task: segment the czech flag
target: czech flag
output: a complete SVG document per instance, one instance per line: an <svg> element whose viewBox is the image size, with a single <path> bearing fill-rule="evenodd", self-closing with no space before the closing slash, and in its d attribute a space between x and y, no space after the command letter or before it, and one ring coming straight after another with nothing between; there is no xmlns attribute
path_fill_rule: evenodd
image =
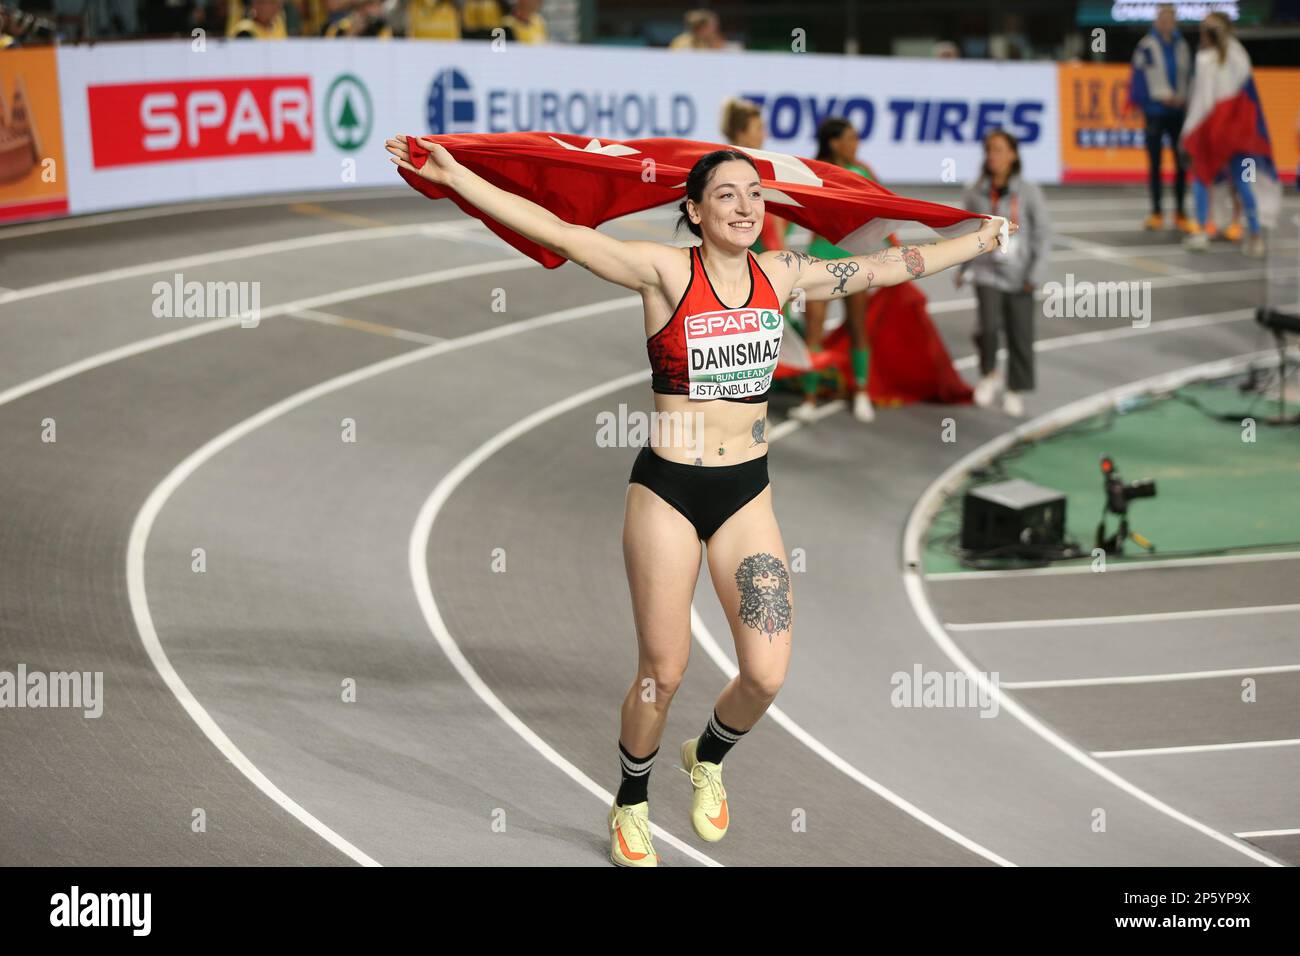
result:
<svg viewBox="0 0 1300 956"><path fill-rule="evenodd" d="M595 228L599 223L684 199L687 176L695 161L710 152L738 147L692 140L657 138L622 141L547 132L456 134L423 137L444 146L459 162L496 186L534 201L567 222ZM853 172L830 163L763 150L745 149L758 168L764 199L771 212L823 236L850 253L872 252L902 222L919 222L948 237L976 231L986 216L940 204L901 197ZM409 185L430 198L449 198L513 247L548 268L556 268L567 260L497 222L456 194L400 167L398 171ZM413 137L406 138L412 166L421 167L429 154Z"/></svg>
<svg viewBox="0 0 1300 956"><path fill-rule="evenodd" d="M1198 52L1181 144L1190 156L1192 175L1209 187L1219 181L1226 190L1229 179L1248 182L1254 195L1260 224L1269 228L1275 225L1280 208L1281 192L1264 113L1252 75L1249 56L1239 42L1229 41L1223 63L1219 63L1217 51L1210 49Z"/></svg>

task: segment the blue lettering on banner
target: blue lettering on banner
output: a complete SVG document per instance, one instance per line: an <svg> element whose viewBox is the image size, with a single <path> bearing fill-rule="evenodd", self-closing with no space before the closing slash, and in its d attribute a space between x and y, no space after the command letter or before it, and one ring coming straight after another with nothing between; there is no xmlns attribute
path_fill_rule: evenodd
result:
<svg viewBox="0 0 1300 956"><path fill-rule="evenodd" d="M771 107L769 125L773 136L779 139L791 139L797 137L801 118L801 108L798 99L793 96L785 95L775 99Z"/></svg>
<svg viewBox="0 0 1300 956"><path fill-rule="evenodd" d="M885 126L893 143L979 143L991 129L1006 128L1023 144L1038 142L1042 134L1042 114L1046 105L1040 100L1009 101L1005 100L923 99L895 98L884 103L893 120ZM827 116L842 116L854 125L863 141L873 133L876 106L872 100L858 96L848 98L807 96L785 93L772 96L747 91L741 95L764 109L769 135L774 141L812 137L820 124Z"/></svg>
<svg viewBox="0 0 1300 956"><path fill-rule="evenodd" d="M978 104L977 117L973 139L978 142L982 142L985 136L994 129L1001 128L1004 124L1003 116L1006 104L998 101L983 101Z"/></svg>
<svg viewBox="0 0 1300 956"><path fill-rule="evenodd" d="M1015 134L1021 143L1036 142L1040 134L1040 127L1038 122L1029 116L1030 113L1041 114L1043 110L1043 104L1039 102L1023 102L1016 105L1012 112L1012 122L1019 125L1021 131Z"/></svg>
<svg viewBox="0 0 1300 956"><path fill-rule="evenodd" d="M1140 149L1145 147L1145 137L1143 129L1109 128L1082 128L1075 130L1075 145L1085 149L1114 148L1135 148Z"/></svg>
<svg viewBox="0 0 1300 956"><path fill-rule="evenodd" d="M694 129L697 113L694 99L689 95L680 93L669 96L580 91L528 90L496 88L486 92L485 132L505 132L541 130L616 138L685 136Z"/></svg>
<svg viewBox="0 0 1300 956"><path fill-rule="evenodd" d="M824 100L809 96L802 100L792 95L782 95L773 100L768 111L767 123L771 135L777 139L798 139L804 120L803 107L807 106L809 126L814 133L824 119L831 116L843 117L852 125L863 140L869 138L874 127L875 107L871 100L861 97L853 97L841 102L837 96ZM760 93L742 93L742 98L752 101L761 108L767 104L769 97Z"/></svg>

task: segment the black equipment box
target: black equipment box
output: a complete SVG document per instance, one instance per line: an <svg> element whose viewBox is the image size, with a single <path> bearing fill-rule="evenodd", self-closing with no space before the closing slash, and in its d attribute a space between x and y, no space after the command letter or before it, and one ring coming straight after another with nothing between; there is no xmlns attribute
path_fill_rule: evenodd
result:
<svg viewBox="0 0 1300 956"><path fill-rule="evenodd" d="M1064 546L1066 499L1063 493L1019 479L1015 479L978 487L966 493L963 500L961 532L961 548L971 552L985 552L995 550L1013 554L1018 547L1038 548Z"/></svg>

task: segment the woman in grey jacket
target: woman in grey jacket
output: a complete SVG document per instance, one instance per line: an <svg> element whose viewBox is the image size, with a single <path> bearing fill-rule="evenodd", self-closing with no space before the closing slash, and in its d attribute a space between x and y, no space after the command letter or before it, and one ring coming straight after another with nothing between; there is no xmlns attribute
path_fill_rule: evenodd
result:
<svg viewBox="0 0 1300 956"><path fill-rule="evenodd" d="M962 204L970 211L1005 217L1020 224L1019 241L1012 244L1005 255L987 256L963 264L954 278L959 288L967 277L974 281L978 310L978 323L975 340L979 353L982 378L975 390L975 402L982 406L992 405L1004 381L997 369L1000 329L1005 328L1008 352L1008 366L1003 411L1017 417L1024 415L1023 392L1034 389L1034 290L1042 283L1048 260L1050 237L1045 201L1039 186L1022 178L1017 139L1000 128L987 134L984 140L985 161L979 178L966 187Z"/></svg>

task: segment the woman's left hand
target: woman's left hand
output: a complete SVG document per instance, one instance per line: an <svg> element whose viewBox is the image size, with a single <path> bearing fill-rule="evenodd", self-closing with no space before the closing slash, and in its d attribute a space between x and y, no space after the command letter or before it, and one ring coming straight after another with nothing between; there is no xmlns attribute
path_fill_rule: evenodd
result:
<svg viewBox="0 0 1300 956"><path fill-rule="evenodd" d="M979 232L980 237L991 247L996 247L999 243L999 235L1002 222L1007 221L1002 217L993 217L985 221ZM1008 235L1014 235L1019 229L1018 223L1008 221Z"/></svg>

